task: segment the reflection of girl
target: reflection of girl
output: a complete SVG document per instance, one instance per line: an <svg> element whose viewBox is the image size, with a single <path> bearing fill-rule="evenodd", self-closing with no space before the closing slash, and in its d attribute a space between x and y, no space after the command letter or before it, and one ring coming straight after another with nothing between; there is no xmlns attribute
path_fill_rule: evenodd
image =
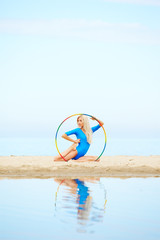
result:
<svg viewBox="0 0 160 240"><path fill-rule="evenodd" d="M87 186L85 185L84 181L82 181L78 179L74 179L74 180L77 184L77 192L78 196L77 200L78 204L78 213L79 219L85 220L85 219L87 220L89 216L92 204L92 198L89 194L89 190Z"/></svg>
<svg viewBox="0 0 160 240"><path fill-rule="evenodd" d="M90 160L96 160L97 158L97 156L84 156L87 152L90 146L92 139L92 133L96 131L105 123L101 122L103 121L97 120L101 123L91 128L90 127L88 117L84 115L81 115L77 117L77 120L78 128L72 130L64 133L62 136L64 138L69 141L73 142L72 146L71 146L66 150L62 153L62 155L65 159L66 160L71 160L71 159L83 161ZM56 156L54 159L54 161L65 161L60 156ZM74 134L75 134L77 138L77 140L74 140L67 136ZM92 118L90 119L94 120L96 119ZM78 147L77 145L78 143Z"/></svg>
<svg viewBox="0 0 160 240"><path fill-rule="evenodd" d="M74 180L77 184L78 194L78 200L77 198L79 205L79 209L83 209L83 205L84 205L88 196L89 196L88 187L84 185L84 182L78 179L74 179Z"/></svg>
<svg viewBox="0 0 160 240"><path fill-rule="evenodd" d="M56 198L57 200L57 195L59 188L61 184L66 186L70 188L67 189L72 196L76 195L77 197L76 204L77 202L77 210L78 219L85 220L87 220L89 216L91 209L93 200L89 193L89 188L84 184L88 182L97 184L100 180L99 178L95 179L88 179L88 177L86 181L85 179L58 179L54 178L55 182L59 183L56 194ZM65 201L66 197L63 197L64 201ZM85 180L85 182L83 181ZM56 204L55 205L56 207ZM61 207L62 209L62 206Z"/></svg>

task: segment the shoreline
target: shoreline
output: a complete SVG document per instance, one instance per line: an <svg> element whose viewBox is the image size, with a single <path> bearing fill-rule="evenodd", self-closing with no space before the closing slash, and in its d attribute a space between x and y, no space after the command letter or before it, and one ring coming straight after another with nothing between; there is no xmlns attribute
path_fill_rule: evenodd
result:
<svg viewBox="0 0 160 240"><path fill-rule="evenodd" d="M12 155L10 156L0 156L0 178L41 178L64 177L68 178L81 177L122 177L126 178L131 177L160 177L160 155L142 156L129 156L125 155L107 156L102 156L99 162L94 162L90 161L86 162L76 162L76 160L71 160L67 162L54 162L53 160L54 156L18 156Z"/></svg>

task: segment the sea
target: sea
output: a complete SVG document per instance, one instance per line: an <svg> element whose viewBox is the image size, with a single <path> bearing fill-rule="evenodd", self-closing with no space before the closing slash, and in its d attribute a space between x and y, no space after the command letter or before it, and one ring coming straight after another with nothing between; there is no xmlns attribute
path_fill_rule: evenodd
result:
<svg viewBox="0 0 160 240"><path fill-rule="evenodd" d="M160 155L160 138L146 139L148 138L121 138L123 139L117 138L108 138L105 145L105 139L98 137L99 138L93 139L92 143L86 155L92 155L99 156L103 152L103 156L125 155L146 156L156 155ZM58 155L58 153L55 142L55 138L31 138L27 137L23 138L16 138L12 137L10 138L0 138L0 156L8 156L12 155L23 156L54 156ZM62 152L72 145L72 142L62 139L57 139L57 146L59 151Z"/></svg>

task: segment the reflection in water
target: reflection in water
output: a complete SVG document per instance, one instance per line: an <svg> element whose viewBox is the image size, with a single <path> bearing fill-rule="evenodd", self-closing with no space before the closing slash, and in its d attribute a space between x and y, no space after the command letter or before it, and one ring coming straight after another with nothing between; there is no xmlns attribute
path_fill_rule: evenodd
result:
<svg viewBox="0 0 160 240"><path fill-rule="evenodd" d="M107 199L106 198L106 191L104 185L100 181L100 179L94 179L96 178L92 179L53 179L58 183L58 187L55 196L55 211L56 217L60 219L62 222L75 224L76 223L83 228L79 229L78 227L77 231L82 232L86 232L87 229L83 227L89 227L98 222L102 222L105 211ZM74 220L77 219L77 221ZM93 228L92 231L93 233Z"/></svg>

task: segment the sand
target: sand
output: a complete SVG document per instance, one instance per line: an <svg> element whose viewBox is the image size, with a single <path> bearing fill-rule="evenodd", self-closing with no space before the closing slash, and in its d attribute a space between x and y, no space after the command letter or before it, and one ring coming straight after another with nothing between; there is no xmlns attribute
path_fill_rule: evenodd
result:
<svg viewBox="0 0 160 240"><path fill-rule="evenodd" d="M79 176L88 177L160 177L160 155L142 156L102 156L99 162L76 162L75 160L71 160L67 162L53 162L53 156L16 156L12 155L10 156L0 156L0 177L39 177L43 178L54 177L81 177Z"/></svg>

